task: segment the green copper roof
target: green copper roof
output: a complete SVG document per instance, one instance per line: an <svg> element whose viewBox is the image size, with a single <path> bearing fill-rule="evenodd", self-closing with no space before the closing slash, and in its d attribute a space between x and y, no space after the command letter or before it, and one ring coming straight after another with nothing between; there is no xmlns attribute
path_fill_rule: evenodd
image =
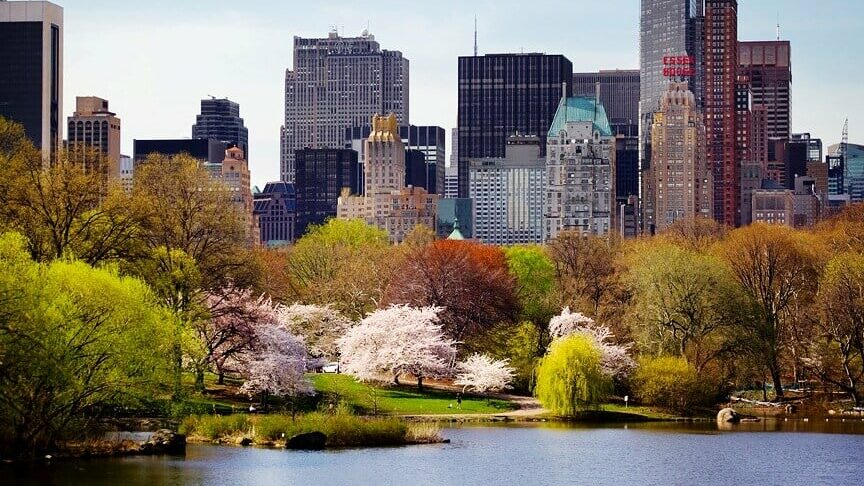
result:
<svg viewBox="0 0 864 486"><path fill-rule="evenodd" d="M594 97L570 97L565 100L562 99L557 110L552 124L548 133L548 137L558 137L561 130L565 128L567 122L576 121L593 121L595 130L599 131L601 136L612 136L612 132L604 106L600 103L596 102Z"/></svg>
<svg viewBox="0 0 864 486"><path fill-rule="evenodd" d="M453 230L447 239L450 240L465 240L464 235L461 233L458 218L454 218L453 226Z"/></svg>

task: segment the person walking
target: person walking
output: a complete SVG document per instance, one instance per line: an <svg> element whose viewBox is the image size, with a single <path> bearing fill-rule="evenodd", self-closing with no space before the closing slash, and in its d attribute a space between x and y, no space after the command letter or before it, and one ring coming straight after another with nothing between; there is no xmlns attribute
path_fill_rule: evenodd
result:
<svg viewBox="0 0 864 486"><path fill-rule="evenodd" d="M461 410L462 400L462 398L461 393L457 393L456 401L457 403L457 409Z"/></svg>

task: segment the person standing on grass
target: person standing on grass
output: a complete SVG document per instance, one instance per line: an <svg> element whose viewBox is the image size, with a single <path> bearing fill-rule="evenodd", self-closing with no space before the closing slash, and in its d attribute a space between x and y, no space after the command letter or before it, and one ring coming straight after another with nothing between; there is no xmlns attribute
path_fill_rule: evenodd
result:
<svg viewBox="0 0 864 486"><path fill-rule="evenodd" d="M461 410L462 400L462 398L461 393L457 393L456 401L457 403L457 409Z"/></svg>

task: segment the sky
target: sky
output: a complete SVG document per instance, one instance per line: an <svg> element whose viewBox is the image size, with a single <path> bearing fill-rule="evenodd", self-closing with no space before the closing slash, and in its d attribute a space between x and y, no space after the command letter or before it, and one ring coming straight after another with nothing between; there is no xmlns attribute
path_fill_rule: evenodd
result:
<svg viewBox="0 0 864 486"><path fill-rule="evenodd" d="M191 138L191 127L200 109L200 100L209 96L227 97L239 103L248 130L253 184L260 185L279 178L279 131L284 119L284 71L292 65L293 37L324 37L334 25L344 36L356 36L367 26L384 49L399 50L410 60L410 122L415 125L437 125L446 128L448 139L457 117L457 56L472 54L475 13L478 19L479 53L541 52L566 55L576 71L638 68L639 0L436 0L432 1L332 0L246 0L242 1L158 0L135 2L111 0L53 0L65 9L64 112L68 117L74 110L75 96L98 96L109 100L111 109L122 119L122 153L132 155L132 139ZM840 142L843 121L849 116L851 142L864 142L860 131L864 102L860 86L864 76L860 20L864 15L864 2L853 0L739 0L739 39L744 40L775 39L778 14L783 38L791 41L793 58L792 121L793 132L809 132L827 145Z"/></svg>

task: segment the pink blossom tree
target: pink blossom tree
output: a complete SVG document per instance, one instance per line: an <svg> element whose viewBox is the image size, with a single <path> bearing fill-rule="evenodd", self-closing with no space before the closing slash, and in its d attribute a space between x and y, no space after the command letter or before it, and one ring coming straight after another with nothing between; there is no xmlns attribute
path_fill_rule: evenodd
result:
<svg viewBox="0 0 864 486"><path fill-rule="evenodd" d="M514 376L515 370L509 366L509 360L496 360L485 354L473 354L463 361L457 364L457 374L454 384L463 386L463 393L469 389L479 393L509 389Z"/></svg>
<svg viewBox="0 0 864 486"><path fill-rule="evenodd" d="M302 339L295 336L281 326L265 326L257 330L258 345L256 351L248 353L243 375L246 379L240 390L250 396L260 395L266 411L269 396L275 396L288 399L291 404L293 415L295 398L314 394L314 387L304 374L318 365L318 361L310 357Z"/></svg>
<svg viewBox="0 0 864 486"><path fill-rule="evenodd" d="M278 312L279 321L292 333L303 337L311 355L317 358L322 358L328 361L338 361L339 352L336 342L351 326L352 322L338 311L328 305L309 305L295 304L287 307L279 307Z"/></svg>
<svg viewBox="0 0 864 486"><path fill-rule="evenodd" d="M578 312L572 313L569 308L565 307L560 315L553 317L550 321L549 326L550 334L553 339L559 339L575 334L585 335L592 340L601 353L601 367L604 373L612 377L624 377L635 368L635 362L629 355L630 344L617 344L613 342L615 336L607 326L598 324L592 319Z"/></svg>
<svg viewBox="0 0 864 486"><path fill-rule="evenodd" d="M418 389L422 390L422 379L427 378L440 378L451 376L456 353L454 341L447 338L439 321L440 308L434 307L415 308L404 305L396 305L373 312L348 331L338 340L342 369L362 381L378 381L383 376L390 376L396 385L401 374L410 374L417 378Z"/></svg>

